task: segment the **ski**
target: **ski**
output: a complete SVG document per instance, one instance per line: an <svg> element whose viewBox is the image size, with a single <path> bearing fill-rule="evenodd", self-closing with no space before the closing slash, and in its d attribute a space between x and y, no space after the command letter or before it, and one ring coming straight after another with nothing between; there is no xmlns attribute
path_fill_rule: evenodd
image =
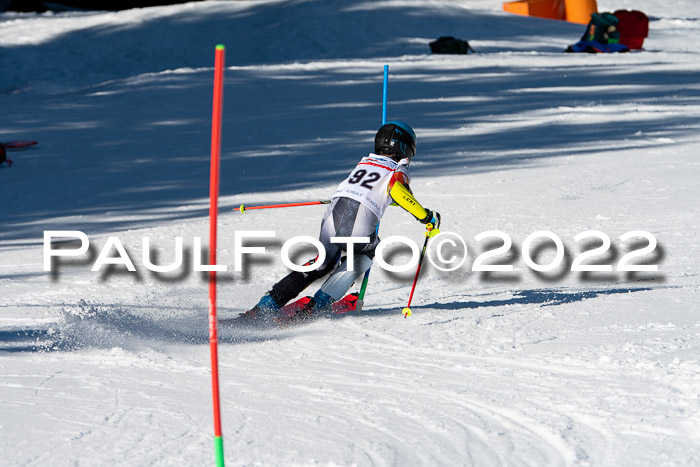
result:
<svg viewBox="0 0 700 467"><path fill-rule="evenodd" d="M312 297L306 296L298 299L284 306L274 320L275 323L282 326L294 324L294 323L307 321L316 317L312 316L302 319L298 319L297 315L310 301ZM356 310L358 298L358 293L351 293L332 304L330 314L331 316L338 315L342 315ZM222 320L221 324L230 324L234 322L263 323L269 321L268 319L261 319L249 316L247 313L243 313L235 318L227 320Z"/></svg>
<svg viewBox="0 0 700 467"><path fill-rule="evenodd" d="M297 315L309 302L312 298L307 296L299 299L283 307L277 319L275 320L277 324L283 326L292 325L296 323L307 322L327 315L323 314L319 316L310 315L299 318ZM351 293L331 305L330 316L341 315L356 310L358 297L359 293Z"/></svg>
<svg viewBox="0 0 700 467"><path fill-rule="evenodd" d="M302 310L308 303L312 298L308 296L306 296L284 306L279 313L279 316L277 317L277 321L282 322L293 321L296 314Z"/></svg>
<svg viewBox="0 0 700 467"><path fill-rule="evenodd" d="M317 318L313 316L302 319L298 319L297 315L310 301L312 297L302 297L282 307L274 322L282 326L288 325ZM330 315L341 315L357 310L357 293L351 293L342 298L331 305ZM269 318L260 319L259 317L251 316L246 312L233 319L222 320L221 324L230 324L234 322L242 323L246 322L252 324L269 322Z"/></svg>
<svg viewBox="0 0 700 467"><path fill-rule="evenodd" d="M359 294L357 293L350 293L341 299L333 303L332 308L332 313L337 315L344 314L349 312L356 311Z"/></svg>

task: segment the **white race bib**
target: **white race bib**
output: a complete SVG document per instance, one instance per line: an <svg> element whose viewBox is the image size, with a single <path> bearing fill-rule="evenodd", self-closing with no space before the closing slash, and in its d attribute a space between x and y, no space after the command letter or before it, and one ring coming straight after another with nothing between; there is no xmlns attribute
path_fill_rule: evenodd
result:
<svg viewBox="0 0 700 467"><path fill-rule="evenodd" d="M366 206L380 218L386 209L393 201L387 191L389 182L396 171L401 171L409 180L408 167L408 159L404 159L397 163L392 158L371 153L369 156L363 158L344 181L339 185L333 197L346 197L357 200Z"/></svg>

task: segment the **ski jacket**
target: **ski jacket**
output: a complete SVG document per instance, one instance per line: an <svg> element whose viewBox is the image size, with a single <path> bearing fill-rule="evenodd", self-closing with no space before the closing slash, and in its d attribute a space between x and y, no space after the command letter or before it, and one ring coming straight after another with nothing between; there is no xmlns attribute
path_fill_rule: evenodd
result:
<svg viewBox="0 0 700 467"><path fill-rule="evenodd" d="M363 158L344 181L338 187L333 198L344 197L356 200L369 208L380 220L388 206L394 202L409 212L421 221L428 216L428 212L420 205L409 189L410 177L408 169L409 159L403 159L398 162L387 156L371 153Z"/></svg>

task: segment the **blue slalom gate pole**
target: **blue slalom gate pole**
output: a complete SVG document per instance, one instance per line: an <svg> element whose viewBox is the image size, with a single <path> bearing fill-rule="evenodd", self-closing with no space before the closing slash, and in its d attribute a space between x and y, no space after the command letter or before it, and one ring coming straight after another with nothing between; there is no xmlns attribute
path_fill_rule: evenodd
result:
<svg viewBox="0 0 700 467"><path fill-rule="evenodd" d="M384 64L383 85L383 93L382 120L382 125L386 124L387 116L388 85L388 72L389 66ZM371 269L371 266L365 273L358 297L356 304L356 311L358 312L362 310L363 305L364 301L364 297L368 283L368 280ZM379 224L377 224L377 234L378 232Z"/></svg>
<svg viewBox="0 0 700 467"><path fill-rule="evenodd" d="M383 126L386 123L387 117L388 82L388 72L389 66L384 64L383 92L383 100L382 123Z"/></svg>

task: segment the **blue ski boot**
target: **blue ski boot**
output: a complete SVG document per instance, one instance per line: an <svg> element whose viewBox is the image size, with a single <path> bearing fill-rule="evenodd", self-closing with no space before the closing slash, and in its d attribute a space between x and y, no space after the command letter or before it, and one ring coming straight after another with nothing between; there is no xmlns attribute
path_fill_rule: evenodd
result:
<svg viewBox="0 0 700 467"><path fill-rule="evenodd" d="M239 319L247 321L252 321L267 320L278 313L282 308L271 296L268 291L253 308L244 313L239 316Z"/></svg>
<svg viewBox="0 0 700 467"><path fill-rule="evenodd" d="M335 300L329 295L319 290L316 293L306 305L306 306L295 314L292 321L305 321L318 318L330 312L332 305Z"/></svg>

